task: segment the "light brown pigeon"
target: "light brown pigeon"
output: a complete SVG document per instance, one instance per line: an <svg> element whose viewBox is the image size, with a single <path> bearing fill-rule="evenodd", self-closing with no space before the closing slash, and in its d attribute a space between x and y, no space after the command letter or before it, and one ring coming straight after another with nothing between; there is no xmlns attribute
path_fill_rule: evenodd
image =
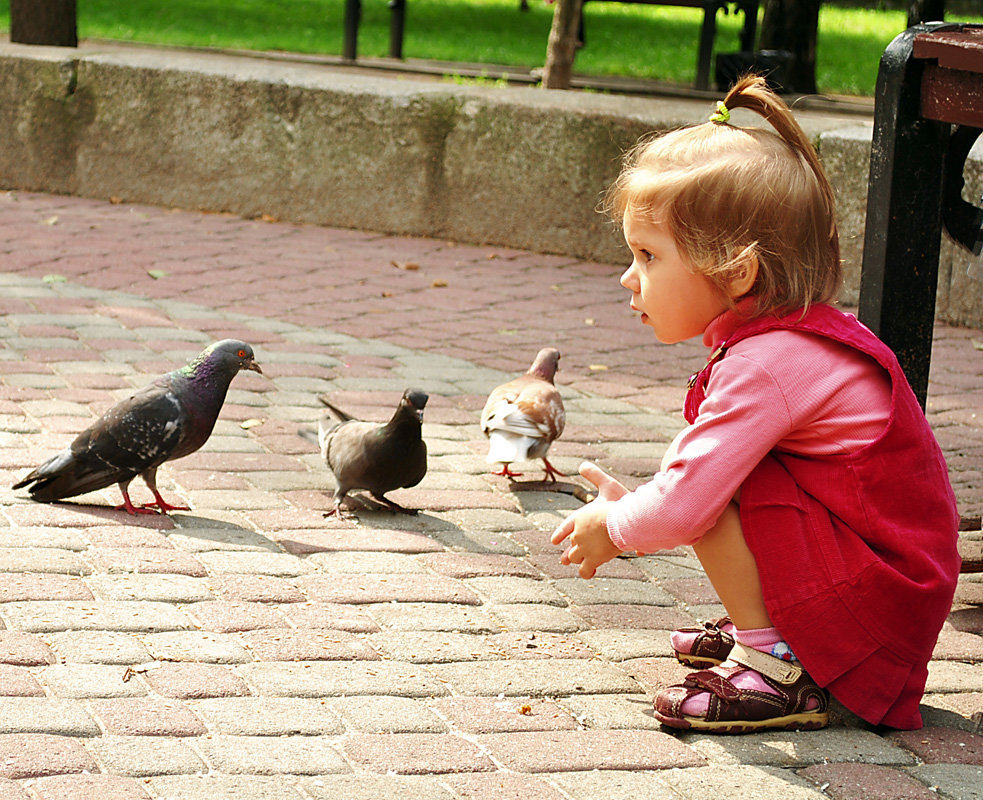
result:
<svg viewBox="0 0 983 800"><path fill-rule="evenodd" d="M550 445L562 434L565 424L565 412L561 396L554 384L554 377L558 369L560 354L554 347L541 349L526 373L495 388L490 394L481 415L481 430L489 439L488 462L502 464L501 470L493 474L512 478L522 474L511 470L509 465L515 461L542 459L546 471L545 478L555 481L556 475L565 476L552 466L546 457Z"/></svg>

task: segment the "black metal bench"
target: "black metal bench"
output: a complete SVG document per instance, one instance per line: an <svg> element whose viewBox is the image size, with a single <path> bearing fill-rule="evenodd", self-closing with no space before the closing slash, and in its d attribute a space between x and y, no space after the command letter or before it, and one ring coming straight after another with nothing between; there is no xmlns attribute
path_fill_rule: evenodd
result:
<svg viewBox="0 0 983 800"><path fill-rule="evenodd" d="M716 18L719 11L734 9L734 13L743 13L745 18L740 35L741 50L748 51L754 50L759 0L584 0L584 5L588 2L614 2L701 8L704 12L699 41L695 88L705 90L709 89L713 46L716 33ZM361 14L361 0L346 0L345 8L343 57L349 60L357 59L357 35ZM391 10L390 29L389 58L399 59L403 58L403 35L405 26L406 0L389 0L388 5ZM581 8L580 39L584 43L583 8ZM520 8L525 6L520 0Z"/></svg>
<svg viewBox="0 0 983 800"><path fill-rule="evenodd" d="M858 317L894 350L923 408L926 400L935 314L941 233L944 228L954 240L978 255L983 245L983 211L960 197L964 185L963 170L967 154L983 127L983 25L927 23L910 27L888 46L881 59L877 82Z"/></svg>

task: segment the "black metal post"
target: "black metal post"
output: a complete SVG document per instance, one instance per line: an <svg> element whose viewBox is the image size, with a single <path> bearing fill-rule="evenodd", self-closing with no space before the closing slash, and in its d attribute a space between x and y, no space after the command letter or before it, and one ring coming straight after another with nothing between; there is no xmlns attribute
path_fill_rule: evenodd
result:
<svg viewBox="0 0 983 800"><path fill-rule="evenodd" d="M895 352L915 393L924 408L926 400L934 321L942 223L941 214L944 160L950 125L920 117L920 93L923 64L912 58L914 36L943 26L938 22L911 27L892 41L881 58L877 82L859 307L859 318Z"/></svg>
<svg viewBox="0 0 983 800"><path fill-rule="evenodd" d="M357 40L361 14L361 0L345 0L343 58L353 61L357 59Z"/></svg>
<svg viewBox="0 0 983 800"><path fill-rule="evenodd" d="M405 24L406 4L406 0L389 0L388 6L391 10L390 29L389 57L396 59L402 59L403 55L403 41Z"/></svg>

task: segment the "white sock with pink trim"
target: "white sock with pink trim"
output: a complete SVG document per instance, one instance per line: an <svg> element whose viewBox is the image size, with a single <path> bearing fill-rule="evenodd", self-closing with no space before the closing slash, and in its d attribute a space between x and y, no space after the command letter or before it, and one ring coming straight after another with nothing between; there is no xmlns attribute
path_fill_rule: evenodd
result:
<svg viewBox="0 0 983 800"><path fill-rule="evenodd" d="M776 628L768 628L744 630L734 629L732 634L737 642L743 645L782 659L792 661L797 660L788 644L784 640ZM764 680L756 670L746 669L733 677L731 681L736 688L759 691L771 694L778 694ZM709 704L710 692L702 692L687 699L681 706L681 712L687 716L700 717L705 715ZM725 661L721 667L726 665L733 666L732 662ZM711 668L714 672L720 668Z"/></svg>
<svg viewBox="0 0 983 800"><path fill-rule="evenodd" d="M675 651L681 653L692 653L694 643L697 637L703 635L704 631L693 631L675 630L670 635L670 643ZM736 627L729 621L718 627L720 630L733 635Z"/></svg>

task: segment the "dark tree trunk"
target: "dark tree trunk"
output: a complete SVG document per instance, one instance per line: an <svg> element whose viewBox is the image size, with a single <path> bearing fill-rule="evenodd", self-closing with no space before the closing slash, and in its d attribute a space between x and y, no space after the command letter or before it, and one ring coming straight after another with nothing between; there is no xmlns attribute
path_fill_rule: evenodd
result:
<svg viewBox="0 0 983 800"><path fill-rule="evenodd" d="M820 0L765 0L759 48L763 50L784 50L792 52L793 58L789 72L787 89L796 93L810 94L817 92L816 77L816 56Z"/></svg>
<svg viewBox="0 0 983 800"><path fill-rule="evenodd" d="M77 32L76 0L10 0L10 41L16 43L70 47L76 47L78 43Z"/></svg>
<svg viewBox="0 0 983 800"><path fill-rule="evenodd" d="M583 0L556 0L555 9L549 36L542 84L544 88L570 89L575 55L578 43L578 31Z"/></svg>
<svg viewBox="0 0 983 800"><path fill-rule="evenodd" d="M944 21L945 5L945 0L910 0L909 4L908 19L908 28L921 22L934 21Z"/></svg>

